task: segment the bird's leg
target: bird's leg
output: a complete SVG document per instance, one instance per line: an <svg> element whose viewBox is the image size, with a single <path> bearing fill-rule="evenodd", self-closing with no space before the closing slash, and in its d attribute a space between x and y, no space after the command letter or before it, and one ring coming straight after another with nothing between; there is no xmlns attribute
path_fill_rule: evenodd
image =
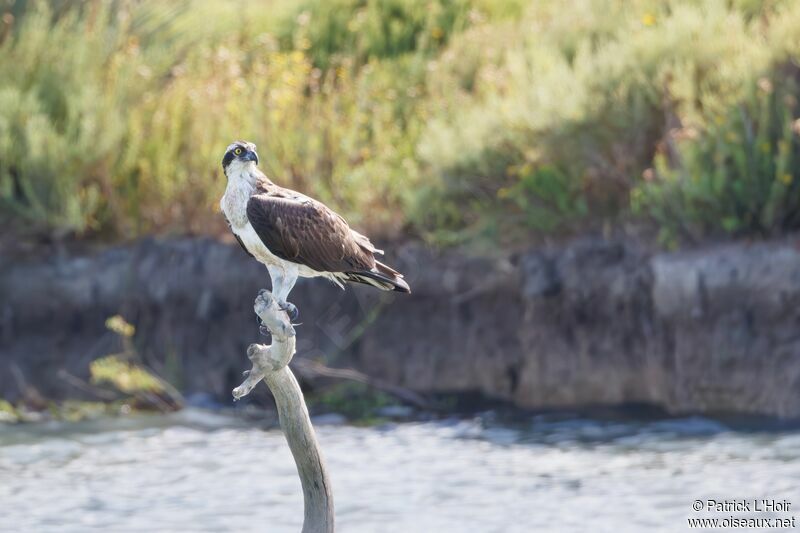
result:
<svg viewBox="0 0 800 533"><path fill-rule="evenodd" d="M299 311L295 305L287 301L288 296L295 284L298 276L297 270L285 269L278 266L276 267L268 267L272 281L272 292L280 308L287 312L288 316L292 321L296 320L299 315Z"/></svg>
<svg viewBox="0 0 800 533"><path fill-rule="evenodd" d="M295 284L297 279L297 273L289 275L285 275L282 279L281 291L276 296L279 306L285 311L286 311L291 321L296 321L299 316L299 310L295 305L287 301L288 295Z"/></svg>

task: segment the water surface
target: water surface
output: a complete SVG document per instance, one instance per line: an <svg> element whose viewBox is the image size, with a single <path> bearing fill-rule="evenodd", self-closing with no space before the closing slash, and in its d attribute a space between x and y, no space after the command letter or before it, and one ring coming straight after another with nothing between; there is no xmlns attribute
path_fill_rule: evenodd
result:
<svg viewBox="0 0 800 533"><path fill-rule="evenodd" d="M533 417L509 426L483 418L396 424L379 427L321 426L317 429L333 480L338 532L381 532L678 531L687 529L687 517L712 516L691 511L693 499L785 498L800 507L800 432L740 432L704 418L642 422ZM302 499L294 465L282 435L278 430L264 430L230 417L189 410L170 416L136 417L77 425L51 424L0 427L0 531L238 531L298 532L302 518Z"/></svg>

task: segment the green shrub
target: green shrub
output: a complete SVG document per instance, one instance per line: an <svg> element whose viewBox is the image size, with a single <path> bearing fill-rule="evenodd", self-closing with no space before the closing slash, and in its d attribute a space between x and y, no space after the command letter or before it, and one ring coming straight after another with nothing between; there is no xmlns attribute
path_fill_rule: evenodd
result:
<svg viewBox="0 0 800 533"><path fill-rule="evenodd" d="M772 235L800 228L800 158L798 92L796 67L786 67L795 74L776 87L766 77L752 88L747 98L738 106L730 108L700 131L691 129L673 130L667 145L672 148L656 155L654 168L645 173L648 179L635 190L632 198L635 210L653 215L661 227L661 240L669 244L680 238L698 239L710 234L720 233Z"/></svg>
<svg viewBox="0 0 800 533"><path fill-rule="evenodd" d="M99 10L94 28L88 17L82 19L72 12L51 25L51 12L45 7L40 7L22 19L17 33L0 44L0 195L0 204L28 223L69 231L82 230L91 223L91 214L98 208L100 192L95 173L117 149L121 141L123 117L117 103L125 98L128 92L116 78L121 72L136 68L136 64L120 62L105 70L113 58L106 41L116 41L113 25L101 32L97 28L108 20L109 13ZM112 90L103 91L104 85Z"/></svg>
<svg viewBox="0 0 800 533"><path fill-rule="evenodd" d="M405 223L399 213L405 181L413 180L417 103L426 63L401 56L385 62L367 61L367 55L391 51L367 48L362 65L346 54L328 71L319 71L306 49L282 49L270 30L276 23L260 23L267 15L246 16L237 2L194 2L172 5L147 2L122 2L111 12L100 3L65 5L56 14L40 3L30 4L15 21L15 29L0 45L0 209L39 232L97 232L126 237L157 231L212 231L222 228L216 205L224 187L219 166L222 150L232 139L245 138L257 141L267 170L281 183L303 189L351 215L356 224L383 228L385 234L395 232ZM380 13L378 4L351 4L350 11ZM430 20L401 19L418 30L440 20L431 15ZM271 2L277 10L289 11L286 2ZM200 24L213 15L216 24Z"/></svg>
<svg viewBox="0 0 800 533"><path fill-rule="evenodd" d="M566 11L550 3L532 4L522 23L517 26L473 29L454 39L451 46L458 54L444 53L438 61L434 86L463 88L454 95L439 91L436 113L422 137L419 152L430 173L440 179L424 206L451 202L462 207L472 200L474 208L451 210L459 215L439 223L452 223L454 228L506 221L509 228L551 232L580 225L585 214L596 220L612 220L628 211L630 192L638 185L643 171L650 166L659 144L676 124L704 126L712 117L738 106L751 82L770 70L780 50L769 38L772 26L727 2L608 2L586 2L583 10ZM785 15L762 6L764 17ZM537 32L524 31L533 24Z"/></svg>
<svg viewBox="0 0 800 533"><path fill-rule="evenodd" d="M637 217L663 226L664 239L699 238L721 232L771 234L797 227L794 182L796 144L790 127L798 94L792 63L800 53L800 4L786 0L577 0L567 8L561 0L302 0L268 0L253 7L234 0L40 2L0 0L0 217L32 232L130 237L153 232L224 232L217 204L224 187L219 162L222 150L234 138L257 141L265 170L279 183L300 189L330 204L360 229L385 237L412 230L440 243L527 239L530 233L556 233ZM756 89L760 78L773 85L773 93ZM749 127L757 141L741 134Z"/></svg>
<svg viewBox="0 0 800 533"><path fill-rule="evenodd" d="M430 53L441 48L451 34L462 29L467 25L470 6L469 0L306 0L299 4L295 15L278 29L278 35L285 47L307 50L315 65L325 68L345 57L362 65L369 59L390 58L412 52Z"/></svg>

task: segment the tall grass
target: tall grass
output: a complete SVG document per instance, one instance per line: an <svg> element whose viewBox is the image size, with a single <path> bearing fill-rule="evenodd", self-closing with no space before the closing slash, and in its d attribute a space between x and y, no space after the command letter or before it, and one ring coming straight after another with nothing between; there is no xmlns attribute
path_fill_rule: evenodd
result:
<svg viewBox="0 0 800 533"><path fill-rule="evenodd" d="M36 2L0 0L0 212L15 232L131 237L151 232L223 230L216 204L224 186L219 163L224 147L235 138L257 141L265 169L279 182L321 198L348 217L358 227L387 237L411 230L441 243L477 237L510 240L631 219L658 226L665 244L717 234L771 234L798 229L798 58L800 54L800 5L778 0L578 0L568 6L557 0L323 0L242 2L235 0Z"/></svg>

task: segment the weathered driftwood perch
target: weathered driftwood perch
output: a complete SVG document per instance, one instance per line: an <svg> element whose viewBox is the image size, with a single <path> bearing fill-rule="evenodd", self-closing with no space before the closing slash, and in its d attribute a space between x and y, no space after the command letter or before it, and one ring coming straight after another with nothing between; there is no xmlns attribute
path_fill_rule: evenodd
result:
<svg viewBox="0 0 800 533"><path fill-rule="evenodd" d="M280 424L296 463L304 495L304 512L303 533L330 533L334 531L334 511L331 485L300 387L288 365L294 355L296 346L295 331L287 314L280 308L270 292L262 289L255 301L254 310L272 336L272 345L251 344L246 352L253 365L244 382L233 390L234 399L238 400L248 394L263 379L274 396L278 411Z"/></svg>

